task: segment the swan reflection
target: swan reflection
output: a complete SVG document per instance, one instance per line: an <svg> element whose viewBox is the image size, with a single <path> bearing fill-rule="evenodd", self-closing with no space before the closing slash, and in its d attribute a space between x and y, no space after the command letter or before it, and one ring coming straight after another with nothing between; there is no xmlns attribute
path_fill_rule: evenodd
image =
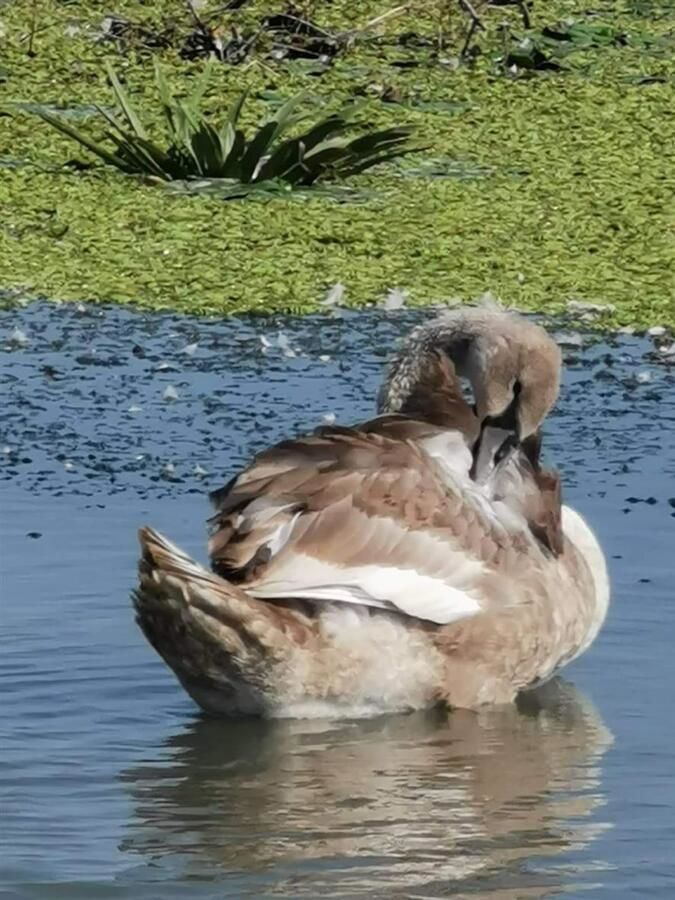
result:
<svg viewBox="0 0 675 900"><path fill-rule="evenodd" d="M517 706L474 712L430 712L364 721L226 721L199 719L169 739L156 759L122 773L135 807L122 849L145 856L154 867L169 865L174 878L176 860L183 860L190 876L217 880L224 890L231 877L237 895L319 896L389 895L401 888L407 896L442 897L468 892L472 897L515 898L551 896L582 877L582 873L545 860L587 846L607 825L591 814L603 803L600 763L613 738L591 703L571 685L558 680L530 695Z"/></svg>

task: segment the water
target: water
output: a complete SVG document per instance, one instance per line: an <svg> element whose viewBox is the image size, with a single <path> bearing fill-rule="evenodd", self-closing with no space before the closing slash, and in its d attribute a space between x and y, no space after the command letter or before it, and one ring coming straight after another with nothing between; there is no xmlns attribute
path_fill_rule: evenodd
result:
<svg viewBox="0 0 675 900"><path fill-rule="evenodd" d="M0 313L2 606L0 828L0 898L182 898L266 897L539 898L561 895L671 899L675 894L675 811L673 685L675 506L675 376L646 339L623 337L568 350L564 393L547 432L548 453L564 472L567 500L589 518L607 551L613 582L613 607L595 646L557 682L516 709L445 715L431 712L361 721L223 722L202 717L135 627L128 597L134 578L137 527L147 521L202 559L207 490L223 483L254 450L332 414L344 422L369 414L383 360L417 314L370 313L312 320L209 320L37 305ZM162 399L168 385L175 388L176 401Z"/></svg>

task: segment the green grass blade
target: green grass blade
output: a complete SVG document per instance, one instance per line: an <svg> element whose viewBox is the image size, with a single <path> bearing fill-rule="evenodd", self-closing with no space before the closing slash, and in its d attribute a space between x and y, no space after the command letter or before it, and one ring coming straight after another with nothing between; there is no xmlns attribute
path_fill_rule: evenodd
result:
<svg viewBox="0 0 675 900"><path fill-rule="evenodd" d="M214 178L221 177L226 163L226 156L224 156L219 134L208 122L202 121L199 128L193 133L190 143L189 150L201 176Z"/></svg>
<svg viewBox="0 0 675 900"><path fill-rule="evenodd" d="M310 185L324 177L345 159L346 149L334 142L326 142L310 154L305 155L303 161L304 173L297 183L304 185Z"/></svg>
<svg viewBox="0 0 675 900"><path fill-rule="evenodd" d="M225 122L218 132L223 160L222 173L223 177L234 178L239 178L241 170L241 159L247 148L247 144L244 134L237 127L243 105L248 95L248 91L243 91L231 105Z"/></svg>
<svg viewBox="0 0 675 900"><path fill-rule="evenodd" d="M318 123L297 138L304 144L305 152L310 152L319 144L329 139L337 138L339 135L344 134L349 127L348 123L338 115L332 115Z"/></svg>
<svg viewBox="0 0 675 900"><path fill-rule="evenodd" d="M241 163L241 171L240 175L242 182L249 183L253 178L256 169L259 165L264 157L274 137L277 126L277 122L271 121L262 126L250 141L242 158Z"/></svg>
<svg viewBox="0 0 675 900"><path fill-rule="evenodd" d="M46 112L36 110L34 114L63 134L74 140L108 164L125 171L127 167L125 161L119 156L108 150L103 146L79 131L64 121Z"/></svg>
<svg viewBox="0 0 675 900"><path fill-rule="evenodd" d="M412 129L405 127L394 127L367 134L352 140L349 146L351 152L355 155L370 153L375 149L387 146L402 145L409 140L412 133Z"/></svg>
<svg viewBox="0 0 675 900"><path fill-rule="evenodd" d="M256 181L261 179L260 173L264 164L262 161L283 133L295 123L302 120L305 115L295 116L294 112L297 108L306 98L306 93L301 93L288 99L277 112L273 119L262 125L249 143L241 164L241 179L246 183L252 180L254 176ZM275 177L274 173L271 177Z"/></svg>
<svg viewBox="0 0 675 900"><path fill-rule="evenodd" d="M202 72L194 81L193 87L186 98L185 104L188 108L196 113L199 111L206 89L211 78L214 67L213 60L209 59L206 63Z"/></svg>
<svg viewBox="0 0 675 900"><path fill-rule="evenodd" d="M267 180L275 178L295 183L302 175L305 170L302 164L302 160L307 153L313 151L315 147L328 139L336 136L348 127L346 122L338 115L332 115L323 120L308 131L297 138L286 140L278 146L257 173L256 180Z"/></svg>
<svg viewBox="0 0 675 900"><path fill-rule="evenodd" d="M395 159L426 149L422 147L403 147L386 152L378 153L355 162L351 164L338 165L335 172L342 178L350 177L361 173L377 165Z"/></svg>
<svg viewBox="0 0 675 900"><path fill-rule="evenodd" d="M122 86L110 62L106 60L106 70L115 94L116 99L124 116L133 132L136 136L145 139L149 138L146 131L136 114L123 87Z"/></svg>
<svg viewBox="0 0 675 900"><path fill-rule="evenodd" d="M158 61L155 60L155 80L159 93L161 106L169 129L170 137L172 141L178 141L177 126L175 111L176 111L176 102L170 90L168 83L165 78Z"/></svg>
<svg viewBox="0 0 675 900"><path fill-rule="evenodd" d="M273 179L282 180L294 183L301 175L304 170L302 166L302 160L304 153L304 148L300 139L290 139L283 142L263 164L256 175L256 182L261 182Z"/></svg>
<svg viewBox="0 0 675 900"><path fill-rule="evenodd" d="M320 155L325 151L331 150L339 150L344 154L346 153L351 155L351 151L348 149L352 141L347 137L343 135L341 136L334 136L327 139L316 144L311 150L307 150L304 157L309 160Z"/></svg>
<svg viewBox="0 0 675 900"><path fill-rule="evenodd" d="M108 131L107 136L117 145L118 153L122 158L130 161L138 174L149 174L165 179L173 176L167 170L168 157L162 150L150 142L140 138L133 134L129 134L126 138L118 136Z"/></svg>
<svg viewBox="0 0 675 900"><path fill-rule="evenodd" d="M294 123L306 117L307 114L302 114L298 116L293 115L298 106L307 99L307 95L304 91L290 98L281 106L272 120L276 125L276 129L273 138L275 140Z"/></svg>
<svg viewBox="0 0 675 900"><path fill-rule="evenodd" d="M238 129L234 131L234 137L230 151L225 161L223 169L223 177L240 179L241 173L241 162L247 148L246 140L242 131Z"/></svg>
<svg viewBox="0 0 675 900"><path fill-rule="evenodd" d="M232 128L236 130L243 105L248 96L248 91L244 91L233 103L230 108L228 115L228 121Z"/></svg>
<svg viewBox="0 0 675 900"><path fill-rule="evenodd" d="M131 133L124 129L113 115L103 108L97 105L96 108L100 116L123 137L128 138Z"/></svg>
<svg viewBox="0 0 675 900"><path fill-rule="evenodd" d="M232 149L235 139L235 130L231 123L227 121L218 132L221 149L221 154L224 161L226 161Z"/></svg>

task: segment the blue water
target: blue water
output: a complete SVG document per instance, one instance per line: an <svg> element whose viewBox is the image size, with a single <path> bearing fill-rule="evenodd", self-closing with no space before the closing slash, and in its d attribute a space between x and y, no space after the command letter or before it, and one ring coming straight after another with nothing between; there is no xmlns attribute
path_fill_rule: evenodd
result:
<svg viewBox="0 0 675 900"><path fill-rule="evenodd" d="M592 649L557 682L516 709L384 717L369 721L226 722L203 718L137 630L127 595L134 582L137 526L149 522L203 559L207 491L222 484L255 450L284 435L315 426L328 413L347 423L370 413L383 361L419 313L364 313L333 318L221 321L103 309L38 304L0 314L0 566L1 582L0 898L184 898L269 897L533 898L595 895L612 899L675 897L675 723L671 688L675 677L675 375L645 338L622 337L569 349L563 394L545 437L549 456L563 471L567 500L590 520L605 547L612 571L613 603L607 625ZM163 399L167 386L175 388L177 400Z"/></svg>

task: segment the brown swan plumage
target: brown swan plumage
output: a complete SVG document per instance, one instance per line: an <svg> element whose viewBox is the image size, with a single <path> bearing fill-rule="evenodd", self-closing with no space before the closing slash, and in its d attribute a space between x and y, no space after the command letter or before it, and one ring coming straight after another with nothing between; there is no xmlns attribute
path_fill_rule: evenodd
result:
<svg viewBox="0 0 675 900"><path fill-rule="evenodd" d="M203 568L151 529L142 529L139 585L134 596L138 621L146 635L198 703L211 712L275 715L362 714L419 707L438 702L466 707L511 701L519 691L544 681L591 643L604 619L608 602L608 583L602 551L582 518L561 504L559 476L541 466L541 424L559 392L560 351L543 329L522 318L501 312L463 309L416 328L392 362L379 398L380 416L352 427L332 426L281 443L262 453L223 489L214 493L209 548L212 571ZM459 376L471 382L476 406L465 401Z"/></svg>

